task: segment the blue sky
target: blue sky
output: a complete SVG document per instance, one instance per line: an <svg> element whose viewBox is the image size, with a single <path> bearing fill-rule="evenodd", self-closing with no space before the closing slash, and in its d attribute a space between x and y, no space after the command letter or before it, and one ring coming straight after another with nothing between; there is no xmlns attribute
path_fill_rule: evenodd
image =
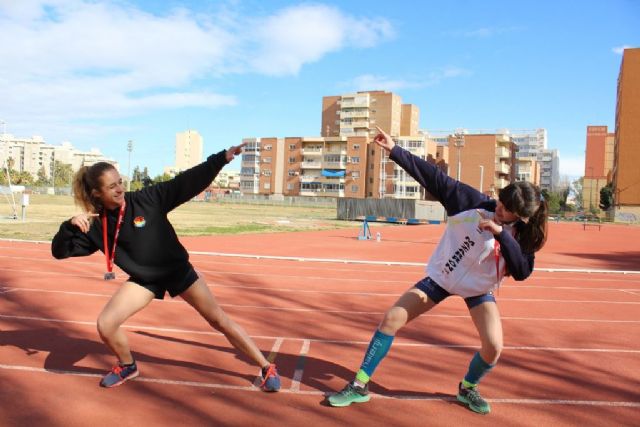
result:
<svg viewBox="0 0 640 427"><path fill-rule="evenodd" d="M584 1L344 1L340 2L244 1L166 1L0 0L0 119L6 122L7 132L19 136L41 135L52 145L68 140L81 150L96 148L119 161L124 174L127 170L127 140L133 140L132 165L147 166L153 176L174 162L175 132L196 128L204 137L206 154L237 144L245 137L317 136L320 132L322 96L365 90L388 90L400 94L404 103L416 104L421 110L420 128L442 130L467 129L548 129L549 147L560 150L560 174L575 176L583 175L586 125L607 125L614 130L617 80L623 47L640 47L640 0ZM238 161L227 167L240 170Z"/></svg>

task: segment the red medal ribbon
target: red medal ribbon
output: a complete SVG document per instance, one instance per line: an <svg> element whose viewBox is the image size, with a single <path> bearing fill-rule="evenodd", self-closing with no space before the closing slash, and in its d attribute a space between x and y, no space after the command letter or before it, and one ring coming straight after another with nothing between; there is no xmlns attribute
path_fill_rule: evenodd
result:
<svg viewBox="0 0 640 427"><path fill-rule="evenodd" d="M500 269L499 265L500 257L500 244L497 239L494 239L494 253L496 264L496 275L498 286L500 283Z"/></svg>
<svg viewBox="0 0 640 427"><path fill-rule="evenodd" d="M109 253L108 245L107 228L107 218L106 211L102 216L103 240L104 246L104 250L107 268L107 273L105 277L109 276L113 277L112 272L114 263L116 246L122 222L123 222L124 215L126 204L124 200L122 205L121 205L116 226L113 244L113 250Z"/></svg>

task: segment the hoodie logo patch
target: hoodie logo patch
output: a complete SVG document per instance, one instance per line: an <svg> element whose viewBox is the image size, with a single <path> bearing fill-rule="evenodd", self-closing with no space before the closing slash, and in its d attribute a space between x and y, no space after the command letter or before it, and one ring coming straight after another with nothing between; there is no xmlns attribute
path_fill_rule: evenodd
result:
<svg viewBox="0 0 640 427"><path fill-rule="evenodd" d="M144 227L146 224L145 218L142 216L137 216L134 220L133 222L135 227L140 228Z"/></svg>

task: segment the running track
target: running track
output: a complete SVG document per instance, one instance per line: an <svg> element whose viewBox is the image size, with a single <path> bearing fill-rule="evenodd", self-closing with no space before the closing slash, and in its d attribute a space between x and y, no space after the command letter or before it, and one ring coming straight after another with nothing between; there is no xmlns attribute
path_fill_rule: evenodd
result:
<svg viewBox="0 0 640 427"><path fill-rule="evenodd" d="M506 346L498 366L482 385L483 394L493 405L489 416L475 415L455 402L456 386L479 342L462 300L451 298L401 331L388 356L375 374L371 403L331 409L324 402L325 394L339 389L354 376L371 335L383 313L403 291L423 276L423 265L439 240L443 225L372 227L382 233L382 241L357 241L357 230L193 238L182 239L196 268L204 274L223 309L246 329L262 350L277 362L283 381L282 393L261 393L254 385L258 371L180 299L156 301L125 324L142 376L115 389L103 390L96 383L114 361L96 334L95 318L118 284L101 281L104 259L100 256L54 261L47 243L0 241L0 426L277 425L281 426L374 425L453 425L584 426L639 425L640 414L640 273L640 228L614 225L584 231L580 224L553 224L548 244L537 257L537 270L527 282L505 281L498 294Z"/></svg>

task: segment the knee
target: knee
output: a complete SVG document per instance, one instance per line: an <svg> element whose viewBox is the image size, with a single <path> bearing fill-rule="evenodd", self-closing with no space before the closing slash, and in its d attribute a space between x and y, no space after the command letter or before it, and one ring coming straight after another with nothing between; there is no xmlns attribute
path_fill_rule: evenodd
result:
<svg viewBox="0 0 640 427"><path fill-rule="evenodd" d="M105 315L101 314L98 318L97 323L97 329L99 334L102 338L109 337L113 335L120 325L112 319Z"/></svg>
<svg viewBox="0 0 640 427"><path fill-rule="evenodd" d="M392 307L385 315L379 327L380 331L388 335L395 335L396 332L406 324L407 320L407 314L405 310L398 307Z"/></svg>
<svg viewBox="0 0 640 427"><path fill-rule="evenodd" d="M494 364L497 363L503 349L503 345L502 341L492 341L485 344L483 344L482 348L481 355L484 361L490 364Z"/></svg>

